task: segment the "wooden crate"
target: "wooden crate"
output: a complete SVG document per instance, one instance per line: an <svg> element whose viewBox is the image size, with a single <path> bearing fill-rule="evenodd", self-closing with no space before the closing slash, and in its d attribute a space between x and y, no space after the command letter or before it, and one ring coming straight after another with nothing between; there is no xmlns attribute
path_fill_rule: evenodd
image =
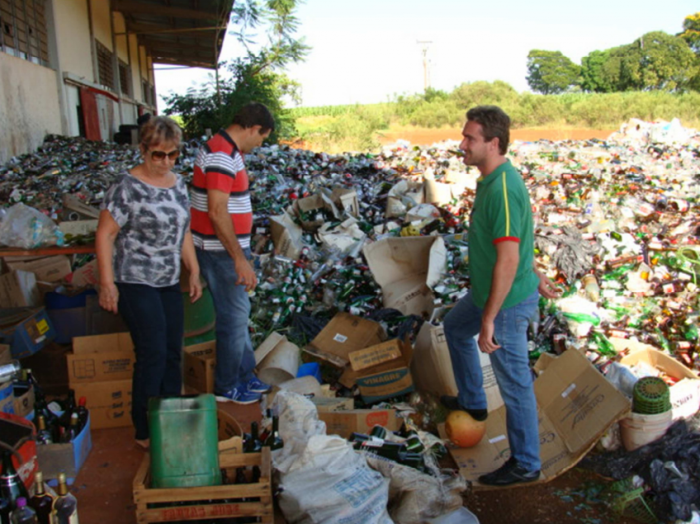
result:
<svg viewBox="0 0 700 524"><path fill-rule="evenodd" d="M264 447L261 453L244 454L225 452L220 454L220 467L226 470L229 479L233 479L237 468L245 466L250 474L250 467L259 466L261 474L258 483L184 488L150 488L150 456L146 454L133 482L133 494L136 507L136 519L138 524L161 522L186 521L205 519L230 519L238 517L259 517L261 523L274 524L274 512L271 487L271 461L269 447Z"/></svg>

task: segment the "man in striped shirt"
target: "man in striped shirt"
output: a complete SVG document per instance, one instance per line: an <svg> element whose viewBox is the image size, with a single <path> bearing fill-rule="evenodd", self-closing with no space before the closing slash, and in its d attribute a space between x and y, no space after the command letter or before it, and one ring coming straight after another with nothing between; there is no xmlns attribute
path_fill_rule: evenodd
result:
<svg viewBox="0 0 700 524"><path fill-rule="evenodd" d="M477 167L481 174L470 218L468 238L471 290L445 317L444 326L459 397L444 396L441 401L449 408L465 410L478 420L487 419L487 405L478 350L488 354L506 407L510 458L501 468L478 478L481 484L501 486L538 480L540 476L539 435L537 408L528 356L527 331L529 323L538 313L539 294L551 299L557 296L553 283L534 266L533 220L529 195L521 175L506 158L509 141L510 118L499 108L494 106L479 106L468 111L460 148L464 153L464 164Z"/></svg>
<svg viewBox="0 0 700 524"><path fill-rule="evenodd" d="M248 293L258 285L256 275L251 263L250 241L253 219L248 177L244 162L244 155L261 145L274 129L275 123L271 113L263 104L252 103L239 110L229 127L221 130L202 147L196 159L191 194L191 227L201 272L207 283L212 296L216 312L216 352L215 393L219 399L244 404L256 402L271 388L254 375L255 360L248 329L250 306Z"/></svg>

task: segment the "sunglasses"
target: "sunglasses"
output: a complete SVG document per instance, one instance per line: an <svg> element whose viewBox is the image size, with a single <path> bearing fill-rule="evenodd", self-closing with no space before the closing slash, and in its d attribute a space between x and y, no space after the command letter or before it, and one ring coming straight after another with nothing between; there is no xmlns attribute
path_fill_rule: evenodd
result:
<svg viewBox="0 0 700 524"><path fill-rule="evenodd" d="M151 151L151 159L155 161L163 161L166 157L171 160L175 160L179 157L180 153L179 148L174 150L167 153L163 151L155 150Z"/></svg>

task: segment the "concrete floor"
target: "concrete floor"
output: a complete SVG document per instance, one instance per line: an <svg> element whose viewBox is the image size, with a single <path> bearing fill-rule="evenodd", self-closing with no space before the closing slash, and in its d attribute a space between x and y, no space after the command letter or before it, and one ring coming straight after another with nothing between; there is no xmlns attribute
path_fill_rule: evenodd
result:
<svg viewBox="0 0 700 524"><path fill-rule="evenodd" d="M132 483L137 470L144 457L144 452L134 442L134 431L132 427L100 429L92 431L93 448L71 487L71 492L77 497L80 522L84 524L135 524L136 520L132 492ZM249 431L251 421L255 420L260 421L261 415L259 404L243 406L230 403L219 403L218 408L223 409L236 418L244 431ZM281 516L277 516L276 522L284 522Z"/></svg>

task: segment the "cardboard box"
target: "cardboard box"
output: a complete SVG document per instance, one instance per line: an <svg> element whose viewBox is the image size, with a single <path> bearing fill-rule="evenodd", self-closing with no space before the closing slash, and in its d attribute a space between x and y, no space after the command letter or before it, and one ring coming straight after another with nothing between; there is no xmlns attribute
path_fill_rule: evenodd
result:
<svg viewBox="0 0 700 524"><path fill-rule="evenodd" d="M450 308L439 308L434 311L432 320L422 325L415 342L411 367L414 382L419 390L433 393L438 396L444 395L457 396L458 390L455 380L449 349L445 337L444 328L441 320ZM487 405L490 412L503 405L503 401L489 356L479 351L483 380L483 384L487 399Z"/></svg>
<svg viewBox="0 0 700 524"><path fill-rule="evenodd" d="M35 353L56 336L56 332L44 308L38 309L20 308L0 311L0 342L10 345L12 358L19 359L27 357Z"/></svg>
<svg viewBox="0 0 700 524"><path fill-rule="evenodd" d="M34 482L35 473L39 470L37 460L36 431L33 423L22 417L12 414L0 412L0 441L17 451L21 458L21 464L18 457L14 454L12 457L13 464L23 482L30 492ZM19 445L22 440L23 444Z"/></svg>
<svg viewBox="0 0 700 524"><path fill-rule="evenodd" d="M63 221L58 223L59 230L65 235L78 236L88 236L96 233L98 223L98 219L91 219L87 220Z"/></svg>
<svg viewBox="0 0 700 524"><path fill-rule="evenodd" d="M65 473L69 485L74 480L92 448L91 431L91 423L92 413L90 413L86 424L79 434L73 441L66 443L56 443L37 446L37 457L39 469L43 474L45 480L53 479L57 479L60 473Z"/></svg>
<svg viewBox="0 0 700 524"><path fill-rule="evenodd" d="M443 239L438 236L400 237L386 238L364 246L363 251L375 280L382 290L384 307L398 310L407 315L412 314L429 318L433 310L434 298L431 288L439 283L446 263L446 249Z"/></svg>
<svg viewBox="0 0 700 524"><path fill-rule="evenodd" d="M96 286L99 282L99 270L96 258L95 259L81 267L69 275L66 275L65 280L73 286L79 288L89 286Z"/></svg>
<svg viewBox="0 0 700 524"><path fill-rule="evenodd" d="M315 396L310 399L312 403L316 406L318 412L322 413L344 411L354 410L354 399L351 397L317 397Z"/></svg>
<svg viewBox="0 0 700 524"><path fill-rule="evenodd" d="M66 357L70 350L70 346L57 344L54 342L49 342L40 352L25 358L22 361L22 366L31 369L34 376L45 391L54 390L58 388L68 389L68 384L67 361Z"/></svg>
<svg viewBox="0 0 700 524"><path fill-rule="evenodd" d="M330 222L324 224L318 229L317 236L323 246L331 250L337 249L344 254L348 254L356 249L359 253L359 244L364 242L366 238L366 234L360 229L358 220L353 217L349 217L341 223L336 225Z"/></svg>
<svg viewBox="0 0 700 524"><path fill-rule="evenodd" d="M382 327L379 323L343 312L336 314L324 328L311 342L304 350L309 353L342 368L349 364L349 353L377 344L385 340L386 336Z"/></svg>
<svg viewBox="0 0 700 524"><path fill-rule="evenodd" d="M8 381L0 384L0 413L14 414L14 398L13 385L12 381Z"/></svg>
<svg viewBox="0 0 700 524"><path fill-rule="evenodd" d="M131 426L132 380L120 380L100 382L70 384L75 392L76 398L85 397L87 401L86 405L90 413L91 427L96 429Z"/></svg>
<svg viewBox="0 0 700 524"><path fill-rule="evenodd" d="M25 271L33 273L38 281L51 282L55 282L60 280L72 271L69 258L65 255L55 255L57 256L46 257L31 261L16 261L10 260L6 262L9 269Z"/></svg>
<svg viewBox="0 0 700 524"><path fill-rule="evenodd" d="M627 414L631 404L578 350L570 349L555 359L535 381L534 385L539 411L540 454L542 462L542 475L539 482L549 481L577 464L596 443L602 434L613 424ZM459 448L449 445L450 452L465 479L473 481L475 487L487 488L477 483L478 476L493 471L502 465L510 456L506 426L506 410L504 405L489 413L485 437L473 448Z"/></svg>
<svg viewBox="0 0 700 524"><path fill-rule="evenodd" d="M373 403L388 398L405 394L414 391L414 386L410 370L410 365L412 357L412 349L410 343L398 339L395 339L354 352L349 355L352 370L357 373L356 382L359 387L363 400L368 403Z"/></svg>
<svg viewBox="0 0 700 524"><path fill-rule="evenodd" d="M202 343L185 347L183 357L183 381L185 385L200 393L214 393L216 354L216 341L210 341Z"/></svg>
<svg viewBox="0 0 700 524"><path fill-rule="evenodd" d="M19 270L12 270L10 273L0 276L0 308L9 308L36 307L41 305L41 299L37 285L36 275L32 272Z"/></svg>
<svg viewBox="0 0 700 524"><path fill-rule="evenodd" d="M13 387L13 399L14 413L19 416L26 417L32 413L33 413L35 400L35 394L34 387L30 385L29 389L22 394L18 395L16 393L16 389Z"/></svg>
<svg viewBox="0 0 700 524"><path fill-rule="evenodd" d="M73 353L66 356L68 371L69 381L72 386L79 383L96 382L132 379L133 365L135 358L132 341L129 333L116 333L118 334L99 335L83 337L74 337L73 342Z"/></svg>
<svg viewBox="0 0 700 524"><path fill-rule="evenodd" d="M360 210L358 198L356 190L337 187L335 187L332 192L331 197L337 208L356 218L360 218Z"/></svg>
<svg viewBox="0 0 700 524"><path fill-rule="evenodd" d="M318 416L326 425L326 432L328 435L335 434L347 439L353 432L367 434L376 425L380 425L391 431L395 431L401 428L402 420L393 409L363 409L356 410L325 412L319 412Z"/></svg>
<svg viewBox="0 0 700 524"><path fill-rule="evenodd" d="M270 216L270 225L272 238L275 249L275 253L295 260L300 256L303 246L302 237L303 231L301 227L295 223L293 217L287 212L282 215Z"/></svg>
<svg viewBox="0 0 700 524"><path fill-rule="evenodd" d="M631 352L620 360L621 364L632 367L641 363L646 364L679 381L670 387L670 396L672 407L672 417L674 421L682 418L691 419L700 408L700 379L696 373L672 357L648 345L639 342L616 338L610 338L618 352L626 348Z"/></svg>
<svg viewBox="0 0 700 524"><path fill-rule="evenodd" d="M303 229L309 231L314 231L326 222L326 217L320 212L324 210L334 218L338 218L339 214L334 204L330 198L323 194L316 194L308 197L296 200L293 207L294 211L298 216Z"/></svg>

